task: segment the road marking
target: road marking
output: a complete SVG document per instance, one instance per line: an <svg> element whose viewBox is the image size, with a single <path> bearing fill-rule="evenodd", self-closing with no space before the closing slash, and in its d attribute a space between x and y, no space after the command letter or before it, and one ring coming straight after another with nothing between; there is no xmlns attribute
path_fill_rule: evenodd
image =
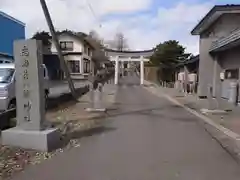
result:
<svg viewBox="0 0 240 180"><path fill-rule="evenodd" d="M186 106L181 103L172 97L168 95L163 92L161 93L164 95L160 95L156 88L155 91L152 87L152 89L147 88L149 87L144 87L145 89L159 97L165 97L167 99L171 102L183 108L187 111L199 118L203 120L205 122L214 127L218 130L222 132L229 137L236 140L240 140L240 136L236 133L216 123L211 119Z"/></svg>

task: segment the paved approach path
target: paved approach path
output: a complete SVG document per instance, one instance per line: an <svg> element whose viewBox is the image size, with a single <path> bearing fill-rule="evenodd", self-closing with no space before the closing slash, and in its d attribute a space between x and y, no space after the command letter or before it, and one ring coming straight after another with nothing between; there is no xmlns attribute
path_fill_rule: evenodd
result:
<svg viewBox="0 0 240 180"><path fill-rule="evenodd" d="M14 180L176 180L240 180L240 168L228 153L214 140L210 136L197 122L196 118L181 108L174 105L164 98L160 98L151 94L143 88L139 86L139 79L131 77L121 80L118 91L116 107L118 109L110 111L109 121L105 126L104 131L82 139L80 147L72 149L61 154L39 165L30 167L23 173L18 174Z"/></svg>

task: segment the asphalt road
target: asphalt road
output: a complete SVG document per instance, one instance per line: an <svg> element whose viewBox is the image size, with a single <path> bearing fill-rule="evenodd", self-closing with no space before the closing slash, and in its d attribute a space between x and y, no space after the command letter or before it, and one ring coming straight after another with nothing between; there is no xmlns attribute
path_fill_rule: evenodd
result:
<svg viewBox="0 0 240 180"><path fill-rule="evenodd" d="M68 93L70 91L69 88L68 83L65 81L59 81L55 82L50 82L49 85L50 89L50 93L49 96L51 97L55 97L65 93ZM89 83L86 81L76 81L74 82L75 88L78 88L83 87Z"/></svg>
<svg viewBox="0 0 240 180"><path fill-rule="evenodd" d="M138 85L140 80L136 77L128 77L120 81L117 98L117 102L115 106L116 110L109 111L110 116L109 121L101 131L88 137L83 137L80 148L74 148L59 155L37 166L30 167L23 173L19 174L14 178L17 180L74 180L176 180L240 180L240 168L235 161L198 123L196 117L190 114L183 109L171 103L164 98L160 98L151 94Z"/></svg>

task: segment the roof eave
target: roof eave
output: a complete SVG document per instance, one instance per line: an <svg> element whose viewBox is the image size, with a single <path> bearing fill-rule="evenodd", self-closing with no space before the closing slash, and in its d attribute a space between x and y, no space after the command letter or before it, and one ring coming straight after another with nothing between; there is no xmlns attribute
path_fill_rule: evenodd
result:
<svg viewBox="0 0 240 180"><path fill-rule="evenodd" d="M195 31L191 31L191 35L200 35L202 33L200 31L194 30Z"/></svg>
<svg viewBox="0 0 240 180"><path fill-rule="evenodd" d="M83 42L83 43L87 43L94 51L96 49L92 43L90 42L89 41L87 38L81 37L76 34L66 31L62 32L60 32L59 35L66 34L70 36L74 37L79 40Z"/></svg>
<svg viewBox="0 0 240 180"><path fill-rule="evenodd" d="M207 15L202 18L199 23L195 26L191 32L192 35L199 35L199 32L197 32L202 25L203 25L204 21L206 21L216 10L216 6L214 6L207 14Z"/></svg>
<svg viewBox="0 0 240 180"><path fill-rule="evenodd" d="M2 16L15 22L15 23L19 23L18 24L25 27L26 25L26 24L19 20L7 14L2 11L0 11L0 15L2 15Z"/></svg>
<svg viewBox="0 0 240 180"><path fill-rule="evenodd" d="M217 5L213 7L207 14L207 15L203 17L201 21L197 24L191 32L192 35L199 35L204 31L205 31L207 27L214 22L224 13L228 11L231 12L236 11L240 11L240 5ZM208 20L212 18L212 16L213 16L216 15L216 17L214 18L212 22L207 22ZM205 23L209 23L209 25L208 24L205 28L201 28L207 24ZM215 13L219 12L219 14L217 14Z"/></svg>

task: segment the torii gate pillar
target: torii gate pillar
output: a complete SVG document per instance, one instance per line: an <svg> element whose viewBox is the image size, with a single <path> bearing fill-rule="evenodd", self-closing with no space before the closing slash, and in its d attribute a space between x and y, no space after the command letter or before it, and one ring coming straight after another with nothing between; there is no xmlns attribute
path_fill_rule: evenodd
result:
<svg viewBox="0 0 240 180"><path fill-rule="evenodd" d="M144 83L144 60L143 56L141 56L140 61L140 84L143 85Z"/></svg>
<svg viewBox="0 0 240 180"><path fill-rule="evenodd" d="M115 75L114 84L117 85L118 84L119 72L119 57L117 56L115 60Z"/></svg>

